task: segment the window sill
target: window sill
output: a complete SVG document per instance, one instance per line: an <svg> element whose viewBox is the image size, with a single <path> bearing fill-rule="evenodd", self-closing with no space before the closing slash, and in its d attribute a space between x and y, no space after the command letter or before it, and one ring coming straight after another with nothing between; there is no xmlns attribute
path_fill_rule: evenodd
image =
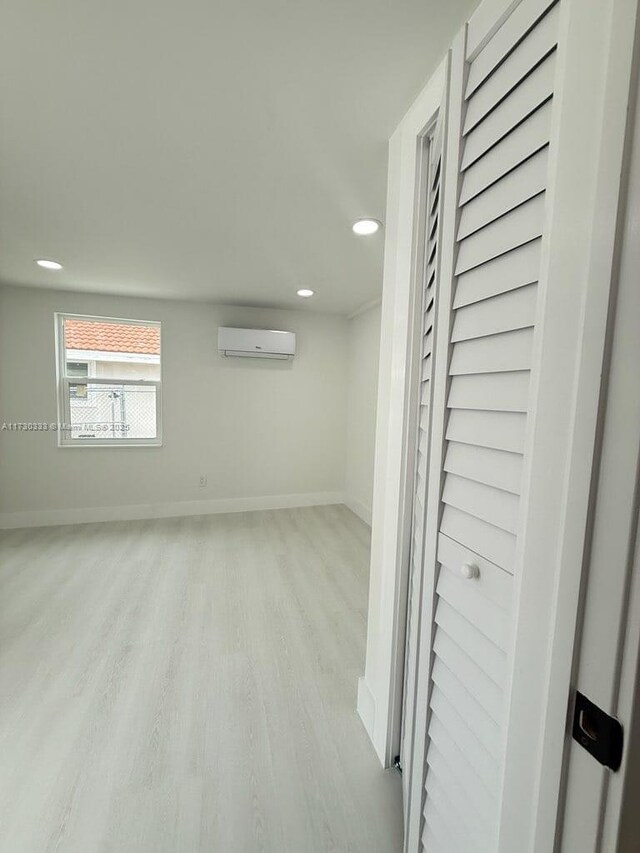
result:
<svg viewBox="0 0 640 853"><path fill-rule="evenodd" d="M58 448L63 449L90 448L109 448L113 449L118 448L160 448L164 445L162 441L142 441L103 442L89 441L58 442Z"/></svg>

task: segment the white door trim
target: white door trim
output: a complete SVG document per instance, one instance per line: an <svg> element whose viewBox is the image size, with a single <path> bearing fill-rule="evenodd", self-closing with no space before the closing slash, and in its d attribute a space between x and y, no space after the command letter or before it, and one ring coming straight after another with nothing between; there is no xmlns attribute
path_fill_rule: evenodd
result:
<svg viewBox="0 0 640 853"><path fill-rule="evenodd" d="M408 405L409 423L408 448L412 465L411 470L407 470L407 488L411 489L411 520L407 534L409 538L406 601L406 620L402 685L399 753L403 776L403 792L406 822L408 800L407 793L407 781L410 777L414 756L413 743L415 720L418 656L418 642L420 634L420 607L422 583L424 544L424 506L421 531L416 530L416 516L419 455L421 408L424 326L427 306L424 301L427 269L429 206L433 197L430 181L434 139L443 116L441 108L435 124L431 122L424 135L419 140L418 167L416 173L416 205L413 267L415 272L413 286L410 368L410 384ZM431 431L431 403L429 403L427 423L423 425L428 437ZM433 293L437 294L437 282L434 282ZM421 504L425 503L426 495L421 495ZM413 550L419 541L419 553ZM436 338L435 325L431 337ZM433 385L429 382L429 394Z"/></svg>
<svg viewBox="0 0 640 853"><path fill-rule="evenodd" d="M630 110L619 210L617 217L618 233L609 321L609 335L603 385L597 460L597 475L594 479L581 602L579 639L575 650L572 686L621 722L624 734L623 762L619 772L609 773L568 736L565 741L565 795L560 810L565 825L559 828L557 845L586 852L617 849L623 796L628 772L636 758L629 740L634 702L640 631L640 609L637 540L638 506L640 495L640 385L638 381L640 297L638 274L640 256L640 117L638 95L638 60L640 56L640 26L637 26L633 106Z"/></svg>
<svg viewBox="0 0 640 853"><path fill-rule="evenodd" d="M556 824L570 679L574 647L597 422L613 259L632 53L632 41L637 0L608 0L595 4L572 0L561 0L559 64L548 199L551 217L545 242L546 268L541 277L541 316L537 327L532 394L537 401L526 450L529 462L523 494L527 495L518 591L519 609L515 618L514 666L504 780L500 851L552 851Z"/></svg>
<svg viewBox="0 0 640 853"><path fill-rule="evenodd" d="M441 105L444 90L446 61L444 59L425 88L411 107L390 140L380 359L378 394L366 664L358 692L358 709L381 763L388 767L399 752L404 658L408 559L411 498L410 441L413 426L411 416L411 358L413 349L415 261L414 250L418 202L416 187L422 137L434 120Z"/></svg>
<svg viewBox="0 0 640 853"><path fill-rule="evenodd" d="M440 213L441 217L437 279L438 290L434 323L432 359L432 380L430 453L424 535L423 576L419 643L417 657L417 681L415 703L417 719L414 734L414 759L410 767L409 794L405 832L405 850L411 851L419 849L420 839L427 739L427 720L431 677L432 645L435 586L436 545L440 518L440 501L428 499L433 495L440 495L442 485L447 382L454 262L454 255L446 247L454 245L457 222L458 173L460 152L461 102L463 87L463 62L466 40L466 25L454 40L449 56L444 115Z"/></svg>

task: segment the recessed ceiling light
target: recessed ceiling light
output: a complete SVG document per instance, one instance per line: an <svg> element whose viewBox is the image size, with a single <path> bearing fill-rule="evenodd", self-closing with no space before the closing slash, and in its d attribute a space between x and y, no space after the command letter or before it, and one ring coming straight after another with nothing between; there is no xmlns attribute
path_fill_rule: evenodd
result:
<svg viewBox="0 0 640 853"><path fill-rule="evenodd" d="M304 298L308 298L313 296L315 292L311 289L302 288L297 290L297 295Z"/></svg>
<svg viewBox="0 0 640 853"><path fill-rule="evenodd" d="M56 261L47 259L37 259L36 264L41 267L50 270L59 270L63 268L62 264Z"/></svg>
<svg viewBox="0 0 640 853"><path fill-rule="evenodd" d="M381 223L377 220L369 218L363 218L356 221L353 225L353 230L357 235L364 236L375 234L381 226Z"/></svg>

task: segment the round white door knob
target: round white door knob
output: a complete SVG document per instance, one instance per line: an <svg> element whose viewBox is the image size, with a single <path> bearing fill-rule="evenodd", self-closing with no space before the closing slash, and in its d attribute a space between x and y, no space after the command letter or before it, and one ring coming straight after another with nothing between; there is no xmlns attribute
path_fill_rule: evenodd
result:
<svg viewBox="0 0 640 853"><path fill-rule="evenodd" d="M471 562L467 562L462 565L461 569L461 573L464 578L469 579L477 578L479 575L479 568L476 564Z"/></svg>

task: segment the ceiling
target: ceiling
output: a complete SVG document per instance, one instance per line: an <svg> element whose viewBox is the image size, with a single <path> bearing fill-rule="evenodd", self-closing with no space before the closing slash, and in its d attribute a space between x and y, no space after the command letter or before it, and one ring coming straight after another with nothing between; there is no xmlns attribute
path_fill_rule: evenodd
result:
<svg viewBox="0 0 640 853"><path fill-rule="evenodd" d="M387 139L437 63L476 0L207 0L3 0L0 36L0 282L95 292L311 309L349 314L381 294L383 235L355 237L350 224L361 215L384 220ZM65 265L61 272L48 272L35 266L34 258L55 258ZM317 290L314 299L302 300L294 294L301 286Z"/></svg>

